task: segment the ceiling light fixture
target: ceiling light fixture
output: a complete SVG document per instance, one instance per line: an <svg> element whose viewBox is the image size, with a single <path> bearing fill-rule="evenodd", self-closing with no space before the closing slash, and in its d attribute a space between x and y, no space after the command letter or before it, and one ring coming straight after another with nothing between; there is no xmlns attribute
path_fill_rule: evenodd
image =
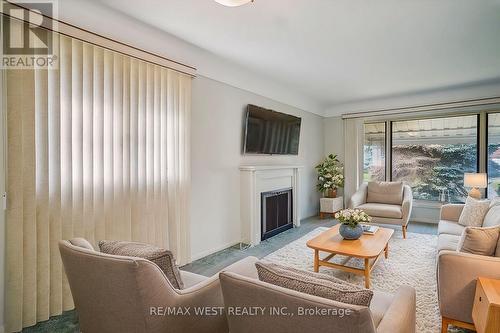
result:
<svg viewBox="0 0 500 333"><path fill-rule="evenodd" d="M225 6L231 7L235 7L244 5L250 2L254 2L254 0L215 0L216 2Z"/></svg>

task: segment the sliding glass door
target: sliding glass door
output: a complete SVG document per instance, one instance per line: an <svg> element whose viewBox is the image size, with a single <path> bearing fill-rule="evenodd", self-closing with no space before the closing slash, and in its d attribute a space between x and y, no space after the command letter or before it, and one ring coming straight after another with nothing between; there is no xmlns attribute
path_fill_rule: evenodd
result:
<svg viewBox="0 0 500 333"><path fill-rule="evenodd" d="M463 202L467 196L467 191L464 187L463 182L464 172L478 172L478 115L466 116L398 121L392 122L392 180L405 182L412 186L414 198L420 200L458 202Z"/></svg>
<svg viewBox="0 0 500 333"><path fill-rule="evenodd" d="M488 198L492 198L500 196L500 113L493 113L488 115L488 159L487 163L488 173Z"/></svg>
<svg viewBox="0 0 500 333"><path fill-rule="evenodd" d="M386 122L381 122L379 123L370 123L364 125L363 167L363 177L364 181L384 181L386 178L386 157L385 159L386 151Z"/></svg>

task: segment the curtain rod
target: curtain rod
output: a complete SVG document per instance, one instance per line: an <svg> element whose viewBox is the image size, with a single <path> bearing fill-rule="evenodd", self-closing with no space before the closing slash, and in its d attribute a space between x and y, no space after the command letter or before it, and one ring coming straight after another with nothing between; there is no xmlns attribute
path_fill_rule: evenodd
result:
<svg viewBox="0 0 500 333"><path fill-rule="evenodd" d="M395 108L384 109L362 112L358 112L347 114L343 114L342 117L343 119L347 119L371 117L389 115L396 115L409 113L434 111L451 109L455 108L479 106L488 105L500 104L500 97L491 97L489 98L483 98L449 102L429 104L422 105L418 106L414 106Z"/></svg>
<svg viewBox="0 0 500 333"><path fill-rule="evenodd" d="M196 68L168 58L159 55L130 45L82 28L73 25L65 22L34 11L29 8L6 0L2 0L2 5L0 9L1 14L10 18L36 25L50 31L73 38L119 53L144 61L148 62L194 77L196 76ZM23 15L23 19L12 16L4 12L4 4L6 3L28 12L33 15ZM38 21L35 22L36 18L41 16L45 18L40 26ZM56 25L56 29L52 28Z"/></svg>

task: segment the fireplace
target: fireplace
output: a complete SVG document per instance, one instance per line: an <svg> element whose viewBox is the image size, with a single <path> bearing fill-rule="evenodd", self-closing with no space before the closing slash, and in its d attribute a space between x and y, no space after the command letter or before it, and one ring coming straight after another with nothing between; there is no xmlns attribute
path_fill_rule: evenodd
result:
<svg viewBox="0 0 500 333"><path fill-rule="evenodd" d="M291 211L289 216L289 220L293 221L293 227L300 227L300 218L301 214L300 209L301 196L299 187L301 170L302 166L298 165L250 165L240 167L241 174L240 181L240 212L241 234L240 243L252 246L258 245L261 241L263 235L267 233L264 228L263 222L265 214L263 214L263 198L262 194L280 192L291 189Z"/></svg>
<svg viewBox="0 0 500 333"><path fill-rule="evenodd" d="M292 188L283 189L261 193L261 240L264 240L293 227L293 207Z"/></svg>

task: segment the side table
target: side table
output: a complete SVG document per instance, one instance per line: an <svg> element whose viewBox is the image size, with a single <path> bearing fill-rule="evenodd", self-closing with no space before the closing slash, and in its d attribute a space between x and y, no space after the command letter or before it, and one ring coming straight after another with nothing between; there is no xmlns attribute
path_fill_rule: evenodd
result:
<svg viewBox="0 0 500 333"><path fill-rule="evenodd" d="M320 201L320 219L322 219L327 215L333 215L343 209L344 205L344 202L343 197L338 197L336 198L321 198Z"/></svg>
<svg viewBox="0 0 500 333"><path fill-rule="evenodd" d="M475 326L478 333L493 333L500 332L500 280L487 278L479 277L477 281L474 301L472 315Z"/></svg>

